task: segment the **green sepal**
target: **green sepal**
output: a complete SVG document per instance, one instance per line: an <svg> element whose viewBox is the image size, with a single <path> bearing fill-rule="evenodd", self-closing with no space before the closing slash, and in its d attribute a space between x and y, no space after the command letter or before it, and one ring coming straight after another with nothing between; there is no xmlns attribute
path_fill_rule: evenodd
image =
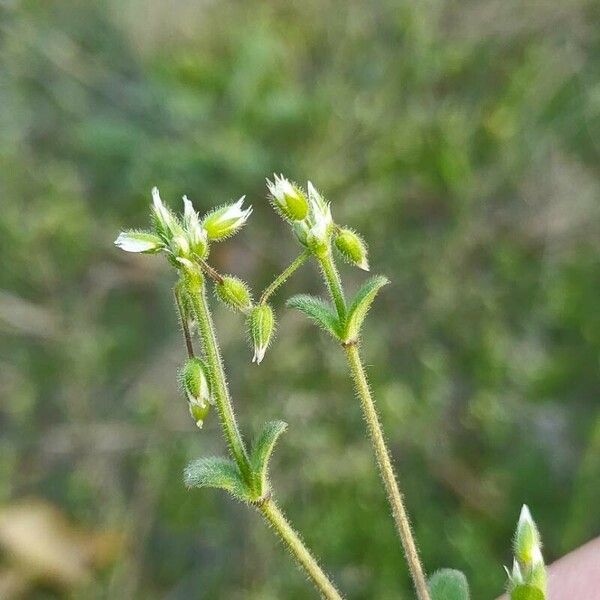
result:
<svg viewBox="0 0 600 600"><path fill-rule="evenodd" d="M361 287L355 296L349 308L343 332L343 342L354 341L359 335L364 320L380 288L389 283L389 280L383 276L379 275L371 278Z"/></svg>
<svg viewBox="0 0 600 600"><path fill-rule="evenodd" d="M304 313L318 325L337 339L341 339L341 332L342 328L335 311L331 305L324 300L310 295L302 294L294 296L288 300L286 304L288 307L295 308Z"/></svg>
<svg viewBox="0 0 600 600"><path fill-rule="evenodd" d="M268 471L269 461L276 443L279 437L287 428L287 423L280 421L270 421L265 424L262 430L253 443L250 455L250 459L254 480L256 494L259 498L268 492Z"/></svg>
<svg viewBox="0 0 600 600"><path fill-rule="evenodd" d="M511 600L545 600L545 595L543 591L539 588L531 585L523 584L518 584L511 590L510 595Z"/></svg>
<svg viewBox="0 0 600 600"><path fill-rule="evenodd" d="M430 578L428 584L431 600L469 600L470 596L468 583L464 574L460 571L452 569L440 569L433 574Z"/></svg>
<svg viewBox="0 0 600 600"><path fill-rule="evenodd" d="M227 491L239 500L246 502L251 502L253 498L252 492L248 489L238 468L234 461L221 457L205 457L193 461L188 464L184 471L184 479L185 483L188 488L199 487L209 487L222 489Z"/></svg>

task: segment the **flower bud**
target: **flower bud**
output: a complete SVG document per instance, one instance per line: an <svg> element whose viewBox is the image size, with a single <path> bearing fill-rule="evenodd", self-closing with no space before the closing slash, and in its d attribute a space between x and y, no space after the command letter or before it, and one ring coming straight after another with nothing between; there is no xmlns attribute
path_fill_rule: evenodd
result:
<svg viewBox="0 0 600 600"><path fill-rule="evenodd" d="M335 239L335 245L344 258L348 261L354 264L365 271L369 270L366 244L358 234L349 229L345 228L340 230Z"/></svg>
<svg viewBox="0 0 600 600"><path fill-rule="evenodd" d="M236 277L230 276L224 276L221 281L216 284L215 289L218 298L226 304L234 309L239 310L244 312L248 310L252 307L252 298L250 292L246 283Z"/></svg>
<svg viewBox="0 0 600 600"><path fill-rule="evenodd" d="M539 533L528 508L525 504L522 508L514 539L514 552L515 558L512 571L509 575L509 590L518 590L520 586L535 588L545 594L547 586L547 575L541 550L541 542Z"/></svg>
<svg viewBox="0 0 600 600"><path fill-rule="evenodd" d="M325 221L321 220L316 223L308 230L306 238L306 245L316 256L324 256L329 250L329 231Z"/></svg>
<svg viewBox="0 0 600 600"><path fill-rule="evenodd" d="M181 384L188 401L189 410L198 427L202 427L205 418L209 411L209 404L212 402L207 367L201 359L195 357L187 360L180 373L180 378Z"/></svg>
<svg viewBox="0 0 600 600"><path fill-rule="evenodd" d="M128 252L143 253L154 253L159 251L164 248L164 244L161 238L149 232L131 230L120 233L114 244L121 249Z"/></svg>
<svg viewBox="0 0 600 600"><path fill-rule="evenodd" d="M176 235L171 238L169 245L169 249L173 257L178 258L187 258L190 254L190 245L186 236L184 235Z"/></svg>
<svg viewBox="0 0 600 600"><path fill-rule="evenodd" d="M183 198L184 206L183 225L190 247L190 251L202 258L205 257L208 247L207 233L201 224L197 213L194 209L190 200L185 195Z"/></svg>
<svg viewBox="0 0 600 600"><path fill-rule="evenodd" d="M541 553L541 545L539 533L527 505L523 505L516 531L514 543L514 552L515 556L522 566L529 566L543 561Z"/></svg>
<svg viewBox="0 0 600 600"><path fill-rule="evenodd" d="M275 327L275 323L273 311L270 305L266 304L260 304L252 309L248 320L249 332L254 348L254 355L252 361L260 364L263 358L272 336Z"/></svg>
<svg viewBox="0 0 600 600"><path fill-rule="evenodd" d="M274 175L274 183L267 179L267 186L270 193L273 205L284 217L293 221L301 221L308 215L308 201L302 190L281 175L280 176Z"/></svg>
<svg viewBox="0 0 600 600"><path fill-rule="evenodd" d="M244 224L252 212L252 207L243 210L242 207L245 195L234 204L224 206L213 211L206 216L202 224L207 234L208 239L218 241L226 238L236 233Z"/></svg>

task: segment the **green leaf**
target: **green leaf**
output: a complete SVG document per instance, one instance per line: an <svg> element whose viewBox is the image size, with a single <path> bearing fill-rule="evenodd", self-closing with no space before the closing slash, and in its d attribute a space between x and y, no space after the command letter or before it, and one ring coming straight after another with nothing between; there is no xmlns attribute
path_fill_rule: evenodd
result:
<svg viewBox="0 0 600 600"><path fill-rule="evenodd" d="M260 498L267 490L268 464L277 439L287 428L287 423L280 421L272 421L266 423L261 432L256 439L253 445L250 458L253 472L255 474L257 487L257 493Z"/></svg>
<svg viewBox="0 0 600 600"><path fill-rule="evenodd" d="M234 461L220 457L206 457L190 462L184 471L184 480L187 487L209 487L222 489L227 491L237 498L243 501L250 501L252 495L245 484L237 466Z"/></svg>
<svg viewBox="0 0 600 600"><path fill-rule="evenodd" d="M461 571L450 569L442 569L435 572L429 580L429 587L431 600L469 600L470 596L468 583L466 577Z"/></svg>
<svg viewBox="0 0 600 600"><path fill-rule="evenodd" d="M545 596L544 592L537 587L525 584L521 584L514 587L510 594L511 600L545 600Z"/></svg>
<svg viewBox="0 0 600 600"><path fill-rule="evenodd" d="M295 308L303 312L318 325L331 334L334 338L339 339L341 328L337 315L331 305L322 299L309 295L304 294L294 296L287 301L287 307Z"/></svg>
<svg viewBox="0 0 600 600"><path fill-rule="evenodd" d="M362 286L355 296L349 309L344 330L344 341L351 341L358 337L363 322L380 288L390 282L385 276L378 275L371 278Z"/></svg>

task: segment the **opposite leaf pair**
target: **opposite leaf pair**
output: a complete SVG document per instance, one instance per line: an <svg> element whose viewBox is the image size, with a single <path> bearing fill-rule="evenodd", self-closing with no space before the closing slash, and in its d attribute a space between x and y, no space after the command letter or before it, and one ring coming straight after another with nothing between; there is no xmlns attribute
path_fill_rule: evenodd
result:
<svg viewBox="0 0 600 600"><path fill-rule="evenodd" d="M191 462L184 471L184 481L188 487L211 487L225 490L241 501L251 503L259 503L269 494L268 471L269 461L278 438L287 429L287 424L282 421L267 422L252 445L249 458L251 470L251 477L249 482L243 477L235 461L222 457L211 457L201 458Z"/></svg>

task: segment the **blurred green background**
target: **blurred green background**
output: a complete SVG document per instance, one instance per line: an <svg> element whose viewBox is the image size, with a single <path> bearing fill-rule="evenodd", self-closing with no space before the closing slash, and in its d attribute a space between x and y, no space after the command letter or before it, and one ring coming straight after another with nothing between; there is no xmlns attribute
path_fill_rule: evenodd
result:
<svg viewBox="0 0 600 600"><path fill-rule="evenodd" d="M0 1L0 588L8 598L303 599L315 594L256 514L215 491L185 491L180 474L188 459L225 451L214 415L199 433L176 386L176 371L185 356L171 300L172 273L162 258L126 255L111 245L121 227L146 226L152 185L175 207L187 193L200 211L245 194L256 209L248 226L236 238L214 247L212 261L221 270L243 276L258 291L297 254L299 246L265 200L264 177L276 170L300 182L311 179L332 201L336 221L358 229L370 243L372 270L392 278L369 318L364 353L427 570L448 566L466 571L476 600L501 593L513 530L522 501L529 504L541 528L548 562L600 533L599 293L600 289L600 3L596 0L326 1ZM282 307L286 297L299 292L321 293L317 271L309 265L276 297L279 335L260 368L251 365L241 318L214 307L242 430L250 437L266 419L283 419L291 425L275 453L272 474L280 503L350 599L410 599L410 583L340 351L304 319ZM343 267L350 291L364 281L364 273Z"/></svg>

